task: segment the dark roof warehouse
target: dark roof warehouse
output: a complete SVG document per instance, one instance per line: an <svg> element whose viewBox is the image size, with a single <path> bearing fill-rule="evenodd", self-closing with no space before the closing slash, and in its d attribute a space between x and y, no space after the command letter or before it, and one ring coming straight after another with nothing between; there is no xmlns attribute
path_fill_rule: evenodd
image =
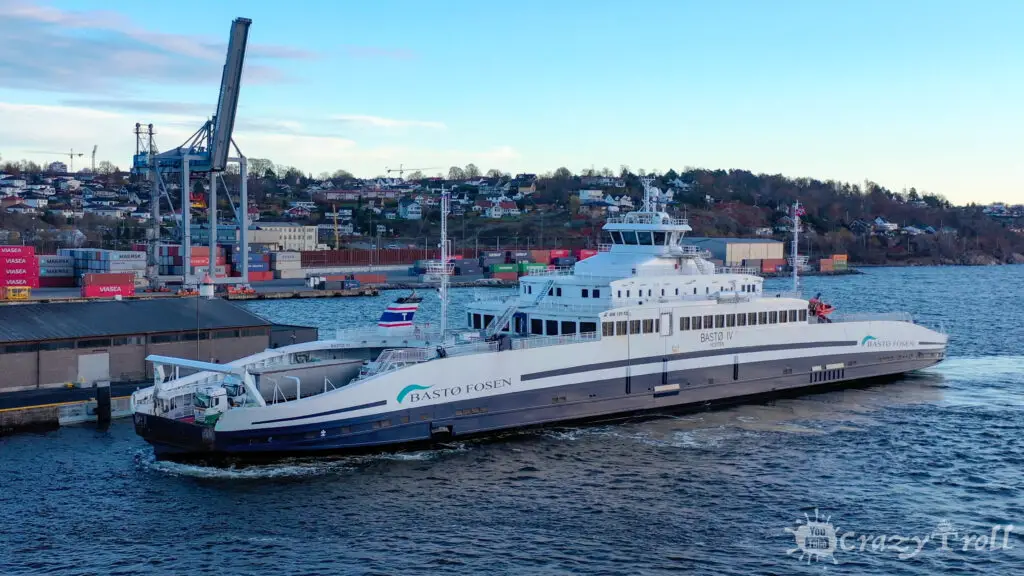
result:
<svg viewBox="0 0 1024 576"><path fill-rule="evenodd" d="M21 342L174 332L228 328L240 328L270 326L270 322L229 302L220 299L174 298L160 298L151 300L11 305L0 306L0 343Z"/></svg>

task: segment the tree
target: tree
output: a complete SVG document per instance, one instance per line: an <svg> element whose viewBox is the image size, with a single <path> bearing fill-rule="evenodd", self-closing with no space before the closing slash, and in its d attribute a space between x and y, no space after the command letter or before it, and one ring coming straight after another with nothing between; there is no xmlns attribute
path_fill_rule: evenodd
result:
<svg viewBox="0 0 1024 576"><path fill-rule="evenodd" d="M111 161L103 160L98 164L97 169L97 173L105 175L108 175L120 172L119 168L115 166Z"/></svg>
<svg viewBox="0 0 1024 576"><path fill-rule="evenodd" d="M331 176L332 179L354 179L354 175L352 173L345 170L340 169L333 172Z"/></svg>
<svg viewBox="0 0 1024 576"><path fill-rule="evenodd" d="M497 169L491 169L486 172L486 176L489 178L500 178L504 176L501 170Z"/></svg>
<svg viewBox="0 0 1024 576"><path fill-rule="evenodd" d="M417 170L410 173L405 180L414 181L422 180L426 178L422 171Z"/></svg>
<svg viewBox="0 0 1024 576"><path fill-rule="evenodd" d="M331 175L329 172L323 171L324 172L320 172L317 176L317 179L321 181L325 181L331 179Z"/></svg>
<svg viewBox="0 0 1024 576"><path fill-rule="evenodd" d="M463 169L457 166L451 166L448 172L448 180L464 180L466 177L465 173Z"/></svg>
<svg viewBox="0 0 1024 576"><path fill-rule="evenodd" d="M573 178L573 174L565 167L561 167L556 169L553 175L555 179L563 180L567 180Z"/></svg>
<svg viewBox="0 0 1024 576"><path fill-rule="evenodd" d="M569 197L569 209L571 215L577 215L580 211L580 200L579 195L575 194Z"/></svg>
<svg viewBox="0 0 1024 576"><path fill-rule="evenodd" d="M479 178L481 174L480 171L476 165L472 163L466 165L464 172L464 177L468 179L474 179Z"/></svg>

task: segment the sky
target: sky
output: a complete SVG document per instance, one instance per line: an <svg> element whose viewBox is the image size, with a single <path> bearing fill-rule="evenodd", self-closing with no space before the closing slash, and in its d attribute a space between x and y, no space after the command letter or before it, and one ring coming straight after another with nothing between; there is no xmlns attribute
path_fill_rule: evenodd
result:
<svg viewBox="0 0 1024 576"><path fill-rule="evenodd" d="M944 196L953 202L1024 202L1024 2L1013 0L921 0L837 2L814 0L506 0L244 1L0 0L0 158L54 162L63 150L88 152L98 145L97 158L127 168L135 146L134 123L154 123L160 150L180 145L214 113L231 19L252 18L234 137L245 156L265 158L315 174L342 169L370 178L402 165L432 174L469 163L512 173L627 166L648 171L686 168L733 169L862 183L866 178L895 190L912 187Z"/></svg>

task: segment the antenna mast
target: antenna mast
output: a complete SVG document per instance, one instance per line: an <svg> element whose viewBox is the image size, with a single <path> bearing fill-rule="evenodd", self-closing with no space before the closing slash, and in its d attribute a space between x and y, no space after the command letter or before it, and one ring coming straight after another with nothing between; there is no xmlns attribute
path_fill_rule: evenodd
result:
<svg viewBox="0 0 1024 576"><path fill-rule="evenodd" d="M447 219L450 209L450 195L448 190L442 186L441 193L441 227L440 236L441 242L440 247L441 273L439 293L441 301L441 307L440 326L442 342L446 342L448 302L449 267L454 265L450 264L449 241L447 235Z"/></svg>
<svg viewBox="0 0 1024 576"><path fill-rule="evenodd" d="M651 177L641 177L640 181L644 189L644 197L642 211L647 212L655 212L656 208L653 196L653 189L652 184L654 179Z"/></svg>
<svg viewBox="0 0 1024 576"><path fill-rule="evenodd" d="M800 217L806 212L797 200L793 205L793 214L792 218L793 224L793 236L791 252L792 252L791 259L793 291L799 295L800 290L799 286L798 263L798 247L800 226Z"/></svg>

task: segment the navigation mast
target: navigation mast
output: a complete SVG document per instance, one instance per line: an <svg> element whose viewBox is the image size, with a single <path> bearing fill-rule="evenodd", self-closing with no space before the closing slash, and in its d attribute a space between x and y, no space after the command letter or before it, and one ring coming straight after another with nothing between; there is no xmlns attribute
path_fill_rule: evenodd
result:
<svg viewBox="0 0 1024 576"><path fill-rule="evenodd" d="M800 217L806 212L797 200L793 205L792 219L793 225L793 237L791 251L791 264L792 270L793 292L799 294L800 290L799 286L798 263L798 248L800 225Z"/></svg>
<svg viewBox="0 0 1024 576"><path fill-rule="evenodd" d="M439 262L428 264L428 276L439 279L439 297L441 302L440 321L440 328L442 343L447 341L448 292L449 278L454 269L454 265L451 261L450 250L450 243L447 232L447 218L450 212L450 191L442 185L441 192L441 219L440 242L440 257Z"/></svg>

